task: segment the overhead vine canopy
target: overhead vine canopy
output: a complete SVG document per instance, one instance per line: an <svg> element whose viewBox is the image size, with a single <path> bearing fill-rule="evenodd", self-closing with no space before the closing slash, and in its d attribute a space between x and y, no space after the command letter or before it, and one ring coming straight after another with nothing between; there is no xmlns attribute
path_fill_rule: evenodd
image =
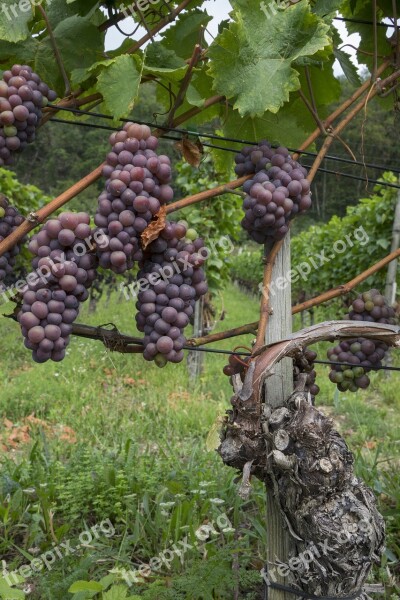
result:
<svg viewBox="0 0 400 600"><path fill-rule="evenodd" d="M179 102L174 111L175 122L189 110L194 109L189 123L194 127L220 117L223 135L256 141L264 137L297 147L314 130L316 115L322 120L327 114L327 106L340 97L341 85L333 70L335 58L339 61L346 76L354 86L359 83L359 76L337 29L337 11L353 20L346 23L350 33L357 32L361 38L356 60L374 72L378 57L390 55L393 28L374 27L371 17L371 3L358 0L353 2L303 0L285 8L271 3L273 10L263 10L258 0L232 0L230 18L220 23L218 36L208 45L205 31L211 18L199 0L176 2L134 2L130 5L117 1L103 3L92 0L51 0L36 6L5 0L0 11L0 64L5 68L14 63L28 63L61 98L79 97L79 104L99 101L101 111L117 119L128 115L136 104L141 84L152 81L157 83L157 98L167 113ZM148 31L147 35L127 38L117 50L106 50L106 32L124 19L128 14ZM381 0L377 3L377 22L393 16L393 3ZM188 71L192 71L184 97L178 98L182 81ZM215 151L225 167L231 165L232 155ZM202 46L194 61L190 61L196 42Z"/></svg>

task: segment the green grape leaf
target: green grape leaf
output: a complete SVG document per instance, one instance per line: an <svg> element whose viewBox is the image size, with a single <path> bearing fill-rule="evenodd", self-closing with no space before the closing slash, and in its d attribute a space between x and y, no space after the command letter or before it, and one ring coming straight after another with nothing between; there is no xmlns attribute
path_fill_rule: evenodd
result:
<svg viewBox="0 0 400 600"><path fill-rule="evenodd" d="M357 59L360 64L366 64L372 73L373 65L373 57L376 50L378 56L387 56L391 54L392 50L389 40L386 36L387 31L385 27L377 27L376 46L372 26L368 24L371 20L371 3L358 2L353 13L348 5L344 3L341 11L344 17L350 17L362 21L367 21L367 24L346 22L346 28L349 34L358 33L361 39L358 45ZM378 9L377 20L380 21L387 12L385 4L380 0L378 3Z"/></svg>
<svg viewBox="0 0 400 600"><path fill-rule="evenodd" d="M33 19L32 6L28 3L23 3L24 10L21 9L19 4L13 0L4 0L1 2L0 13L0 39L11 42L18 42L27 39L30 33L28 26L29 21Z"/></svg>
<svg viewBox="0 0 400 600"><path fill-rule="evenodd" d="M337 11L340 7L344 0L317 0L312 9L313 13L317 14L319 16L323 17L331 15Z"/></svg>
<svg viewBox="0 0 400 600"><path fill-rule="evenodd" d="M192 78L186 94L186 101L190 104L194 106L200 107L204 105L205 100L213 95L213 83L212 79L208 74L205 69L200 70L196 71Z"/></svg>
<svg viewBox="0 0 400 600"><path fill-rule="evenodd" d="M0 578L0 598L3 600L22 600L26 598L25 593L21 590L10 587L4 578ZM19 579L17 574L17 578Z"/></svg>
<svg viewBox="0 0 400 600"><path fill-rule="evenodd" d="M146 65L156 68L161 68L176 69L186 65L185 61L176 54L175 50L169 48L160 42L153 42L146 47Z"/></svg>
<svg viewBox="0 0 400 600"><path fill-rule="evenodd" d="M285 104L278 114L267 112L261 117L241 117L238 111L230 109L225 119L222 134L227 137L243 140L243 146L247 142L257 144L261 139L266 139L273 143L286 146L295 150L302 143L315 128L315 122L300 98L293 97L289 103ZM211 151L215 160L216 171L229 174L234 164L234 153L215 149ZM219 140L211 142L219 146L230 148L235 145L229 142ZM237 145L238 151L241 145Z"/></svg>
<svg viewBox="0 0 400 600"><path fill-rule="evenodd" d="M291 65L296 59L313 55L332 42L328 36L329 28L321 19L311 12L306 0L302 0L297 4L275 14L266 14L262 11L258 0L231 0L235 10L233 14L234 19L229 28L224 30L209 48L210 64L210 73L214 79L214 87L217 93L235 99L234 106L242 116L262 116L267 110L276 113L289 99L289 93L298 89L300 85L298 72Z"/></svg>
<svg viewBox="0 0 400 600"><path fill-rule="evenodd" d="M201 27L206 27L212 17L205 12L198 10L193 10L180 15L174 23L163 35L163 43L168 49L173 50L176 54L184 59L188 59L192 55L195 44L199 42L199 33Z"/></svg>
<svg viewBox="0 0 400 600"><path fill-rule="evenodd" d="M323 116L329 114L330 110L329 105L338 100L341 94L341 86L340 82L335 76L333 70L334 59L333 57L328 61L323 63L321 67L315 66L308 66L313 93L317 106L318 112ZM310 99L305 72L302 68L300 75L301 87L304 94Z"/></svg>
<svg viewBox="0 0 400 600"><path fill-rule="evenodd" d="M103 54L104 42L104 34L86 17L72 16L61 21L55 28L53 33L68 76L76 69L89 68ZM34 51L34 68L41 75L48 85L54 89L62 96L65 86L57 64L54 58L54 52L48 36L42 40L36 41L36 47Z"/></svg>
<svg viewBox="0 0 400 600"><path fill-rule="evenodd" d="M131 55L122 55L118 57L110 60L98 77L97 85L97 89L103 96L105 108L117 119L128 115L132 109L138 96L142 72L137 63L138 57Z"/></svg>
<svg viewBox="0 0 400 600"><path fill-rule="evenodd" d="M345 76L350 83L355 86L361 85L361 81L357 71L357 68L351 60L349 55L342 50L338 49L334 49L334 56L338 61L343 71Z"/></svg>
<svg viewBox="0 0 400 600"><path fill-rule="evenodd" d="M177 83L181 81L185 75L188 67L188 65L173 69L169 68L155 67L149 66L145 64L143 69L143 73L146 74L154 75L160 80L167 83Z"/></svg>
<svg viewBox="0 0 400 600"><path fill-rule="evenodd" d="M84 591L95 592L100 592L104 590L103 586L99 583L95 581L86 581L80 580L73 583L68 590L69 593L86 592Z"/></svg>

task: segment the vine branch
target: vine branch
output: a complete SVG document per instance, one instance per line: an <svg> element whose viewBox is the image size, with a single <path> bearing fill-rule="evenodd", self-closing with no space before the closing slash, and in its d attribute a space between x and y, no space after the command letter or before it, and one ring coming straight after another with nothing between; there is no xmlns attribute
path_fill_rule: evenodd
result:
<svg viewBox="0 0 400 600"><path fill-rule="evenodd" d="M380 270L392 261L400 257L400 249L397 249L367 269L345 284L338 286L315 297L292 307L292 314L294 315L320 305L330 300L346 295L366 279ZM259 321L258 321L229 330L197 338L188 339L187 344L193 346L197 346L204 345L247 334L255 334L259 326ZM267 292L264 288L263 293Z"/></svg>
<svg viewBox="0 0 400 600"><path fill-rule="evenodd" d="M135 42L129 49L128 47L127 53L133 53L142 47L145 43L153 38L160 31L167 25L174 21L179 14L193 1L191 0L183 0L171 13L164 18L151 30L137 42Z"/></svg>
<svg viewBox="0 0 400 600"><path fill-rule="evenodd" d="M168 116L166 124L170 128L174 120L174 116L176 112L182 104L193 74L193 70L197 64L201 53L201 46L198 44L196 44L192 55L184 78L183 79L179 90L174 103Z"/></svg>
<svg viewBox="0 0 400 600"><path fill-rule="evenodd" d="M52 47L55 55L56 61L58 65L65 84L65 96L69 96L71 93L71 87L59 49L47 14L40 2L37 6L39 11L42 15L45 21L47 30L49 35Z"/></svg>

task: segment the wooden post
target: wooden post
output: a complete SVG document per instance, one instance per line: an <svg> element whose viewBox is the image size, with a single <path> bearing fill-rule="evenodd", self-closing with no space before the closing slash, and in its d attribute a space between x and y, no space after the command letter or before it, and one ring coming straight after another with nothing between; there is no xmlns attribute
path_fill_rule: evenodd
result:
<svg viewBox="0 0 400 600"><path fill-rule="evenodd" d="M387 273L385 291L385 296L389 304L393 305L395 301L396 289L396 279L398 263L398 260L394 260L389 264ZM398 194L394 220L392 234L392 239L391 252L392 252L398 249L400 244L400 191L399 189Z"/></svg>
<svg viewBox="0 0 400 600"><path fill-rule="evenodd" d="M280 577L274 567L278 560L283 563L287 563L292 542L286 526L283 521L280 511L276 503L272 489L267 489L267 534L268 544L267 553L268 569L271 574L273 568L274 578L270 577L271 581L283 584L289 584L284 578ZM271 343L284 338L292 332L291 297L291 286L289 282L286 288L280 290L278 285L272 285L270 303L273 313L269 319L266 335L266 343ZM281 407L293 392L293 364L292 359L285 358L276 365L274 374L266 380L265 392L266 396L266 404L273 408ZM290 255L290 235L288 234L276 260L271 281L277 283L279 277L284 277L286 283L291 266ZM269 600L293 600L293 596L287 593L270 588L269 593Z"/></svg>
<svg viewBox="0 0 400 600"><path fill-rule="evenodd" d="M190 351L187 358L189 377L192 383L195 383L202 374L204 366L204 355L202 352L194 351ZM203 321L204 301L204 297L202 297L196 302L195 306L193 328L193 337L201 337L203 334Z"/></svg>

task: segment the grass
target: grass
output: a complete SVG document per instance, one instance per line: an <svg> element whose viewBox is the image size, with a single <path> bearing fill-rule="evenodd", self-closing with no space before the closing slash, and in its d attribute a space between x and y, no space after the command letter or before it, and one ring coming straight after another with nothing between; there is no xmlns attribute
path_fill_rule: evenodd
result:
<svg viewBox="0 0 400 600"><path fill-rule="evenodd" d="M147 600L232 599L234 586L240 590L240 599L253 600L260 598L260 579L258 571L263 565L267 540L263 519L265 504L262 485L255 481L250 499L245 502L237 496L236 473L224 466L217 455L206 450L206 438L216 419L230 407L231 387L222 372L226 356L206 354L204 374L197 382L190 381L186 364L170 365L161 370L137 356L111 353L99 342L74 338L62 363L33 364L19 336L17 324L7 319L0 320L2 352L0 360L1 460L0 483L0 555L9 572L28 564L35 558L57 556L50 566L18 579L20 583L10 589L0 577L0 598L26 597L39 600L143 598ZM319 367L321 392L319 401L335 420L357 458L357 471L375 491L388 528L388 549L376 578L387 582L389 598L400 554L399 525L399 424L400 402L396 392L397 374L388 379L382 374L373 375L371 389L354 395L338 394L327 378L326 367ZM120 331L134 334L134 305L114 293L108 306L103 299L91 315L85 305L79 321L94 325L113 322ZM258 303L231 286L224 294L225 320L217 325L220 330L258 319ZM127 587L125 574L158 557L165 555L160 567ZM101 524L111 526L113 535L103 534ZM180 556L176 551L185 539L188 546ZM252 338L245 336L234 343L248 345ZM216 347L230 349L233 343L221 342ZM78 581L92 582L86 592ZM75 550L67 555L62 544ZM75 584L75 593L67 592Z"/></svg>

